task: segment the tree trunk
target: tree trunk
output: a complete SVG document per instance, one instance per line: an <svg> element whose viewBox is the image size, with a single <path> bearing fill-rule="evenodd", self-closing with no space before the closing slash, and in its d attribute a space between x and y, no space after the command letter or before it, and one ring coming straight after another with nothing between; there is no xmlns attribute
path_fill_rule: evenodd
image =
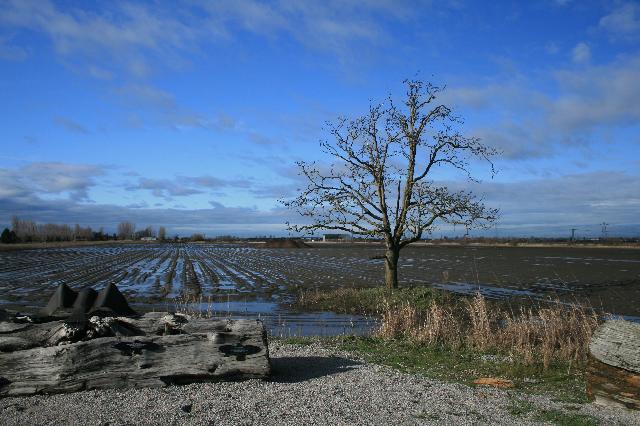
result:
<svg viewBox="0 0 640 426"><path fill-rule="evenodd" d="M393 289L398 288L398 269L399 249L391 247L393 248L387 248L385 256L385 284L388 289Z"/></svg>

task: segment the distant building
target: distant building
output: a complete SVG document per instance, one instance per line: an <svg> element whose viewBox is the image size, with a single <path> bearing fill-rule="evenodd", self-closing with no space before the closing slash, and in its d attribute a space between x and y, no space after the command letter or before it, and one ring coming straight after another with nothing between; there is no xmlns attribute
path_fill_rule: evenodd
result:
<svg viewBox="0 0 640 426"><path fill-rule="evenodd" d="M142 236L141 241L155 241L158 239L155 237L143 237Z"/></svg>
<svg viewBox="0 0 640 426"><path fill-rule="evenodd" d="M324 234L323 237L323 241L326 242L344 242L351 241L353 237L349 234Z"/></svg>

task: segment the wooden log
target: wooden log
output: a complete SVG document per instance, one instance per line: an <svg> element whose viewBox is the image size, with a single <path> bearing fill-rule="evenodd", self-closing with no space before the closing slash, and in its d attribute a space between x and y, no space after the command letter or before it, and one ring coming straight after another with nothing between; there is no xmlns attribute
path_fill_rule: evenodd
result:
<svg viewBox="0 0 640 426"><path fill-rule="evenodd" d="M590 355L587 370L587 393L589 398L602 405L610 405L621 406L631 409L640 410L640 324L619 320L609 320L597 328L590 343Z"/></svg>
<svg viewBox="0 0 640 426"><path fill-rule="evenodd" d="M270 371L266 333L261 322L253 320L223 320L199 319L180 315L148 314L139 318L95 318L81 331L61 321L41 324L32 324L14 331L0 334L0 346L6 350L0 353L0 396L69 392L87 389L134 387L155 387L205 381L232 380L267 377Z"/></svg>
<svg viewBox="0 0 640 426"><path fill-rule="evenodd" d="M53 346L63 343L72 343L99 337L165 335L218 332L222 334L227 327L227 321L213 321L209 319L197 318L179 314L158 313L148 313L143 316L135 318L123 317L91 317L81 328L73 322L63 320L40 323L28 323L0 322L0 352L9 352L47 346Z"/></svg>

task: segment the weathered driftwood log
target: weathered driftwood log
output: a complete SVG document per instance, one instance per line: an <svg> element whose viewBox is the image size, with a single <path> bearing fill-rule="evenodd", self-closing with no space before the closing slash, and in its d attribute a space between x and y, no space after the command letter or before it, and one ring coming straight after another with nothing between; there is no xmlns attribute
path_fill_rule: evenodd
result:
<svg viewBox="0 0 640 426"><path fill-rule="evenodd" d="M0 396L68 392L89 389L133 387L156 387L194 382L267 377L270 371L266 333L261 322L253 320L223 320L201 319L175 314L151 313L138 318L102 318L94 317L80 328L61 321L38 324L22 324L18 327L6 327L0 331Z"/></svg>
<svg viewBox="0 0 640 426"><path fill-rule="evenodd" d="M631 409L640 410L640 324L619 320L610 320L598 327L593 335L590 345L590 356L588 365L587 390L589 397L597 403L605 405L621 405Z"/></svg>

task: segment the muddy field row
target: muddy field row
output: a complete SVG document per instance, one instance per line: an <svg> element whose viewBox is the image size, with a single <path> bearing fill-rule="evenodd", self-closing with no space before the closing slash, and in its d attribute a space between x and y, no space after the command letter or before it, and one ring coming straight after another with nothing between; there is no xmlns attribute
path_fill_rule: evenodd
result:
<svg viewBox="0 0 640 426"><path fill-rule="evenodd" d="M77 289L89 286L98 289L110 282L115 282L123 292L131 297L153 301L178 298L257 299L280 303L291 300L301 289L382 285L383 261L374 257L383 254L379 246L325 245L302 249L270 249L228 244L138 244L128 245L43 249L0 252L0 301L32 303L42 303L59 283L65 283ZM430 285L458 292L473 292L479 290L490 296L507 296L512 295L535 296L586 297L595 305L629 315L637 315L640 303L640 251L608 249L452 247L409 247L403 251L400 267L400 279L402 285Z"/></svg>

